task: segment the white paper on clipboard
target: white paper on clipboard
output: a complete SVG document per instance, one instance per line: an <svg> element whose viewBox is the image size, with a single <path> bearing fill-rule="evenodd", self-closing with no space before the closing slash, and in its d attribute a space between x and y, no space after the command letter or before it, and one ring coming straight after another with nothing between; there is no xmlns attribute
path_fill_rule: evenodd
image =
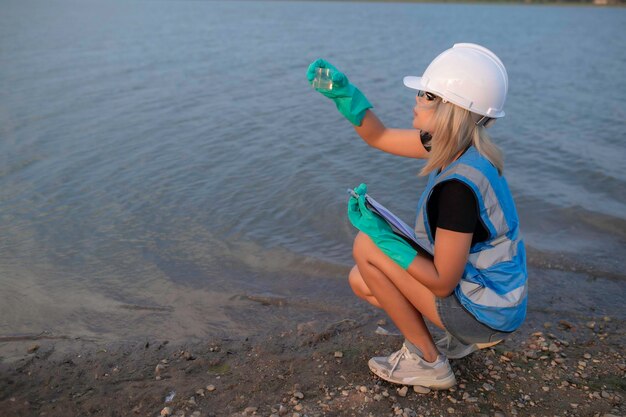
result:
<svg viewBox="0 0 626 417"><path fill-rule="evenodd" d="M366 193L365 198L366 202L371 209L380 216L392 227L393 231L408 240L418 245L417 239L413 228L409 226L403 221L389 210Z"/></svg>

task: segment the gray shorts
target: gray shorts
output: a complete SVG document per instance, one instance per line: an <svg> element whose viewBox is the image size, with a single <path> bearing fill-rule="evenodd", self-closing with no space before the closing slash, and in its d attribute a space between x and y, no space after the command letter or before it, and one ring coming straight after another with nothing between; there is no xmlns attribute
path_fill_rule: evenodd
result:
<svg viewBox="0 0 626 417"><path fill-rule="evenodd" d="M436 297L436 308L440 318L446 330L456 338L465 344L482 343L487 343L503 339L509 335L509 333L495 330L480 322L468 311L461 305L454 293L444 298Z"/></svg>

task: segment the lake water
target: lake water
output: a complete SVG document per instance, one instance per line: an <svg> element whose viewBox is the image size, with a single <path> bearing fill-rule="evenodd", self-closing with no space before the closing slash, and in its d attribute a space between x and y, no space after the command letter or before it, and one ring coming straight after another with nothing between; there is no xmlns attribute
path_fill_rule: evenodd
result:
<svg viewBox="0 0 626 417"><path fill-rule="evenodd" d="M366 94L387 126L410 128L415 94L401 84L404 75L419 75L437 54L457 42L482 43L501 56L511 78L506 114L490 131L506 155L505 173L515 195L532 267L560 272L574 270L605 280L597 295L623 314L626 236L626 87L625 8L383 3L151 1L60 1L4 0L0 10L0 335L47 333L104 339L161 336L172 338L202 337L214 333L243 333L269 329L287 320L341 315L359 303L351 294L345 279L351 263L351 242L355 232L346 219L346 188L367 182L372 195L411 223L424 180L416 176L422 162L387 155L367 147L329 101L309 88L305 74L310 61L323 56L340 68ZM288 299L293 308L269 310L248 295ZM546 291L559 294L559 285Z"/></svg>

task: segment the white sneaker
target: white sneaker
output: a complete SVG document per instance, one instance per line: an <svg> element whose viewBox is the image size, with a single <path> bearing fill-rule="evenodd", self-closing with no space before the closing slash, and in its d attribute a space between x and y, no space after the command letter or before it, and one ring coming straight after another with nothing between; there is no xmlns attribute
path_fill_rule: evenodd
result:
<svg viewBox="0 0 626 417"><path fill-rule="evenodd" d="M490 347L502 342L502 340L498 340L494 342L484 343L465 344L457 339L451 333L446 332L446 335L441 339L436 342L437 349L449 359L460 359L478 350Z"/></svg>
<svg viewBox="0 0 626 417"><path fill-rule="evenodd" d="M446 357L442 355L438 356L435 362L431 363L427 362L419 356L410 352L404 343L401 349L387 357L373 357L368 363L370 370L379 377L387 381L398 384L409 385L417 385L434 389L446 389L456 385L456 379L454 374Z"/></svg>

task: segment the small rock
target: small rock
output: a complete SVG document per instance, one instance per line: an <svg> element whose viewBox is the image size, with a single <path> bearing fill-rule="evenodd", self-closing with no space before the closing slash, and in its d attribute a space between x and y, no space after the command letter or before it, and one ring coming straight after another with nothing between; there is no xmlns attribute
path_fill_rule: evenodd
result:
<svg viewBox="0 0 626 417"><path fill-rule="evenodd" d="M156 380L160 380L161 378L161 372L166 369L165 365L161 364L157 364L155 368L155 378Z"/></svg>
<svg viewBox="0 0 626 417"><path fill-rule="evenodd" d="M280 405L278 412L279 416L284 416L288 413L288 409L283 405Z"/></svg>
<svg viewBox="0 0 626 417"><path fill-rule="evenodd" d="M398 387L397 392L400 397L406 397L408 391L408 387L406 386L401 387L403 388L399 388Z"/></svg>
<svg viewBox="0 0 626 417"><path fill-rule="evenodd" d="M544 392L547 392L551 389L547 386L543 386L542 389Z"/></svg>
<svg viewBox="0 0 626 417"><path fill-rule="evenodd" d="M455 411L455 409L451 407L449 407L448 409L447 407L447 411L449 414L453 414Z"/></svg>
<svg viewBox="0 0 626 417"><path fill-rule="evenodd" d="M582 356L586 359L591 359L591 355L588 353L586 353Z"/></svg>
<svg viewBox="0 0 626 417"><path fill-rule="evenodd" d="M375 394L373 398L374 398L375 401L379 401L382 400L383 396L380 394Z"/></svg>
<svg viewBox="0 0 626 417"><path fill-rule="evenodd" d="M297 411L301 411L303 408L302 404L298 404L294 406L294 410Z"/></svg>
<svg viewBox="0 0 626 417"><path fill-rule="evenodd" d="M195 396L194 398L193 396L189 398L187 402L188 404L193 406L197 405L196 401L195 400Z"/></svg>
<svg viewBox="0 0 626 417"><path fill-rule="evenodd" d="M295 398L302 399L304 398L304 394L302 392L296 391L293 395Z"/></svg>
<svg viewBox="0 0 626 417"><path fill-rule="evenodd" d="M414 385L413 388L414 392L418 393L419 394L427 394L431 391L429 388L417 385Z"/></svg>
<svg viewBox="0 0 626 417"><path fill-rule="evenodd" d="M612 395L608 392L603 390L601 393L601 397L607 399L611 399L612 397Z"/></svg>
<svg viewBox="0 0 626 417"><path fill-rule="evenodd" d="M586 323L586 326L591 329L594 330L596 325L596 322L594 321L590 321Z"/></svg>
<svg viewBox="0 0 626 417"><path fill-rule="evenodd" d="M366 393L368 392L368 388L365 386L361 386L360 385L359 390L362 393Z"/></svg>
<svg viewBox="0 0 626 417"><path fill-rule="evenodd" d="M195 356L191 353L187 351L184 351L183 354L183 358L189 361L195 359Z"/></svg>
<svg viewBox="0 0 626 417"><path fill-rule="evenodd" d="M169 407L165 407L161 410L160 415L165 417L173 415L172 414L172 409Z"/></svg>
<svg viewBox="0 0 626 417"><path fill-rule="evenodd" d="M27 351L30 355L31 354L35 352L40 349L40 345L36 344L35 344L31 346L30 346Z"/></svg>
<svg viewBox="0 0 626 417"><path fill-rule="evenodd" d="M337 352L334 352L334 357L337 358L343 358L343 352L339 351L335 351Z"/></svg>
<svg viewBox="0 0 626 417"><path fill-rule="evenodd" d="M247 415L252 415L256 413L258 409L257 407L246 407L243 412L244 415L249 416Z"/></svg>
<svg viewBox="0 0 626 417"><path fill-rule="evenodd" d="M483 383L482 387L487 391L491 391L495 388L493 386L487 383Z"/></svg>
<svg viewBox="0 0 626 417"><path fill-rule="evenodd" d="M201 416L201 412L199 411L194 411L191 415L191 417L199 417Z"/></svg>

